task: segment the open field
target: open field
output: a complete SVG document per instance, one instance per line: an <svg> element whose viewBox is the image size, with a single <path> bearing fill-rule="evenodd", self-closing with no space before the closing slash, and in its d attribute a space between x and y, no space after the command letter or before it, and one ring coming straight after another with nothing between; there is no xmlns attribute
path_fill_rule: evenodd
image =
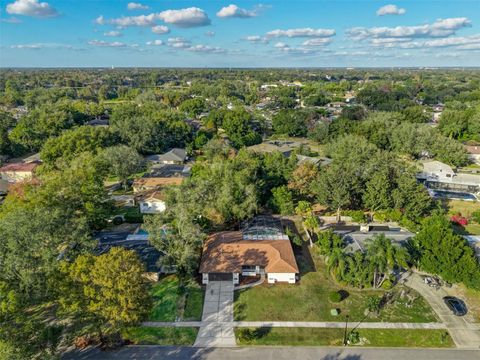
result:
<svg viewBox="0 0 480 360"><path fill-rule="evenodd" d="M192 345L195 341L198 332L198 328L182 327L183 328L167 327L136 327L125 330L121 335L126 339L137 345Z"/></svg>
<svg viewBox="0 0 480 360"><path fill-rule="evenodd" d="M240 336L241 332L240 328L234 329L238 345L268 345L272 346L276 345L289 346L341 346L343 343L344 333L344 329L306 328L274 328L250 329L259 336L252 339L246 340ZM424 347L447 348L455 346L449 334L445 330L393 329L357 329L360 336L360 344L351 346L398 347Z"/></svg>
<svg viewBox="0 0 480 360"><path fill-rule="evenodd" d="M434 322L438 320L432 309L419 294L408 288L397 286L394 290L398 295L403 290L415 299L412 307L407 307L404 299L399 300L393 304L387 305L383 308L378 316L371 316L365 317L366 302L369 295L381 296L386 292L382 290L365 290L349 289L341 287L331 278L321 258L313 258L317 271L311 271L306 263L297 258L302 274L299 282L295 285L283 284L265 284L235 293L234 315L236 320L255 321L345 321L345 315L349 315L351 321L360 321L413 322ZM330 292L344 290L348 292L348 296L341 302L332 304L328 299ZM332 308L338 309L340 313L337 317L330 314Z"/></svg>

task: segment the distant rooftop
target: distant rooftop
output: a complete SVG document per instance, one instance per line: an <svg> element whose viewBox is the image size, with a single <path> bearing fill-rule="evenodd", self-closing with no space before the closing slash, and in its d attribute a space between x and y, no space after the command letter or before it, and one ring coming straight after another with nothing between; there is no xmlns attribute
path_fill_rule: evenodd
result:
<svg viewBox="0 0 480 360"><path fill-rule="evenodd" d="M185 161L187 156L186 154L186 150L184 149L178 148L174 148L169 151L163 154L159 154L151 155L146 157L147 161L162 163L175 162L183 162Z"/></svg>

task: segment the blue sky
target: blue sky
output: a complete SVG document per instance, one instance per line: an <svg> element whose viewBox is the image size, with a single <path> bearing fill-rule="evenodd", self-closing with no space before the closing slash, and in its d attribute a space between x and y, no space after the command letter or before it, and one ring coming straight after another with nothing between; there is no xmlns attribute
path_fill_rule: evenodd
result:
<svg viewBox="0 0 480 360"><path fill-rule="evenodd" d="M69 0L2 0L0 15L0 67L101 67L105 66L172 67L249 67L414 66L480 66L480 1L441 1L349 1L345 0L329 1L316 0L304 1L173 1Z"/></svg>

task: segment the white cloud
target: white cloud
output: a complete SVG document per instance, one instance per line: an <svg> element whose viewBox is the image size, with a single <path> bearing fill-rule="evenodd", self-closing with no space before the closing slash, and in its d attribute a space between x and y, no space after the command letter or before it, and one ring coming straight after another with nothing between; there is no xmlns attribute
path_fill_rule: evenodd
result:
<svg viewBox="0 0 480 360"><path fill-rule="evenodd" d="M244 39L252 43L267 43L270 41L266 38L261 36L255 35L251 35L253 36L248 36Z"/></svg>
<svg viewBox="0 0 480 360"><path fill-rule="evenodd" d="M211 37L215 36L215 32L211 31L206 31L204 34L207 36Z"/></svg>
<svg viewBox="0 0 480 360"><path fill-rule="evenodd" d="M141 4L142 3L140 3L131 2L127 4L127 9L130 10L145 10L149 9L149 6Z"/></svg>
<svg viewBox="0 0 480 360"><path fill-rule="evenodd" d="M164 45L164 42L161 40L153 40L155 41L150 41L146 42L147 45L152 46L159 46Z"/></svg>
<svg viewBox="0 0 480 360"><path fill-rule="evenodd" d="M16 17L12 17L8 18L0 19L0 22L13 24L17 24L22 23L22 21Z"/></svg>
<svg viewBox="0 0 480 360"><path fill-rule="evenodd" d="M289 45L283 42L277 42L274 46L277 50L283 53L294 55L312 55L317 53L317 50L312 48L306 47L292 47Z"/></svg>
<svg viewBox="0 0 480 360"><path fill-rule="evenodd" d="M92 40L87 43L90 45L98 47L114 47L118 48L121 47L125 47L128 46L124 43L116 41L114 42L108 42L101 40Z"/></svg>
<svg viewBox="0 0 480 360"><path fill-rule="evenodd" d="M257 16L257 12L254 10L248 10L241 8L234 4L231 4L225 7L224 7L217 12L216 15L221 18L248 18Z"/></svg>
<svg viewBox="0 0 480 360"><path fill-rule="evenodd" d="M74 47L70 45L66 44L48 43L34 43L30 44L21 44L11 45L10 48L15 49L31 49L35 50L48 48L53 49L74 49Z"/></svg>
<svg viewBox="0 0 480 360"><path fill-rule="evenodd" d="M457 18L439 19L434 22L435 23L415 26L380 27L367 28L361 27L352 28L347 30L347 34L354 40L362 40L370 38L407 38L446 37L455 34L457 30L471 25L470 19L463 17Z"/></svg>
<svg viewBox="0 0 480 360"><path fill-rule="evenodd" d="M104 25L106 20L105 19L103 15L101 15L97 17L94 21L94 23L100 25Z"/></svg>
<svg viewBox="0 0 480 360"><path fill-rule="evenodd" d="M167 26L161 25L156 25L158 26L153 26L151 29L153 33L160 34L166 34L170 32L170 30Z"/></svg>
<svg viewBox="0 0 480 360"><path fill-rule="evenodd" d="M121 32L117 31L107 31L109 32L104 32L103 34L104 36L113 37L120 37L124 35Z"/></svg>
<svg viewBox="0 0 480 360"><path fill-rule="evenodd" d="M218 47L213 47L208 45L198 44L199 45L194 45L185 49L188 51L200 53L212 53L216 54L225 53L226 51L225 49Z"/></svg>
<svg viewBox="0 0 480 360"><path fill-rule="evenodd" d="M314 39L309 39L303 42L302 45L305 46L324 46L329 44L332 42L332 38L312 38Z"/></svg>
<svg viewBox="0 0 480 360"><path fill-rule="evenodd" d="M7 13L12 14L27 16L38 17L51 17L59 15L56 9L54 8L46 2L40 2L37 0L16 0L16 1L7 5L6 9Z"/></svg>
<svg viewBox="0 0 480 360"><path fill-rule="evenodd" d="M158 13L152 13L147 15L131 16L124 16L119 18L105 19L102 15L96 18L94 23L101 25L109 24L122 28L133 26L146 27L154 27L160 21L180 27L185 28L209 25L211 22L206 13L201 9L194 7L176 10L168 10Z"/></svg>
<svg viewBox="0 0 480 360"><path fill-rule="evenodd" d="M209 25L211 21L206 13L202 9L195 7L188 8L177 10L169 10L163 11L158 14L158 18L169 24L176 25L176 26L185 28L201 26Z"/></svg>
<svg viewBox="0 0 480 360"><path fill-rule="evenodd" d="M167 41L167 45L170 47L175 48L187 48L191 46L191 42L181 37L177 37L173 38L169 38Z"/></svg>
<svg viewBox="0 0 480 360"><path fill-rule="evenodd" d="M267 31L266 38L285 37L293 38L300 37L330 37L335 35L335 29L324 29L302 28L293 29L281 30L279 29L268 32Z"/></svg>
<svg viewBox="0 0 480 360"><path fill-rule="evenodd" d="M400 8L396 5L389 4L382 7L377 10L376 13L378 16L393 15L402 15L406 13L406 11L404 8Z"/></svg>

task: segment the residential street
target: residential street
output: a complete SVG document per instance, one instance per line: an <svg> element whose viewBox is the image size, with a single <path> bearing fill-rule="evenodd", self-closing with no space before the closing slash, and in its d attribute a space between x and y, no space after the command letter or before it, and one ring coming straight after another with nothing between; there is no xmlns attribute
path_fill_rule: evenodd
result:
<svg viewBox="0 0 480 360"><path fill-rule="evenodd" d="M458 348L463 348L480 349L480 328L479 324L469 322L467 317L461 317L453 315L443 301L443 297L448 295L446 291L442 288L436 290L424 283L420 275L413 273L408 278L405 284L419 292L426 300L437 314L442 322L445 324L453 340Z"/></svg>
<svg viewBox="0 0 480 360"><path fill-rule="evenodd" d="M167 360L199 359L204 360L292 360L298 359L305 360L404 360L408 359L423 360L480 360L480 351L470 350L459 350L453 349L449 350L431 349L396 349L390 348L386 349L350 348L297 347L256 347L212 348L178 347L170 346L166 347L154 346L129 346L113 352L104 352L94 349L69 354L63 357L64 360L148 360L158 359Z"/></svg>

